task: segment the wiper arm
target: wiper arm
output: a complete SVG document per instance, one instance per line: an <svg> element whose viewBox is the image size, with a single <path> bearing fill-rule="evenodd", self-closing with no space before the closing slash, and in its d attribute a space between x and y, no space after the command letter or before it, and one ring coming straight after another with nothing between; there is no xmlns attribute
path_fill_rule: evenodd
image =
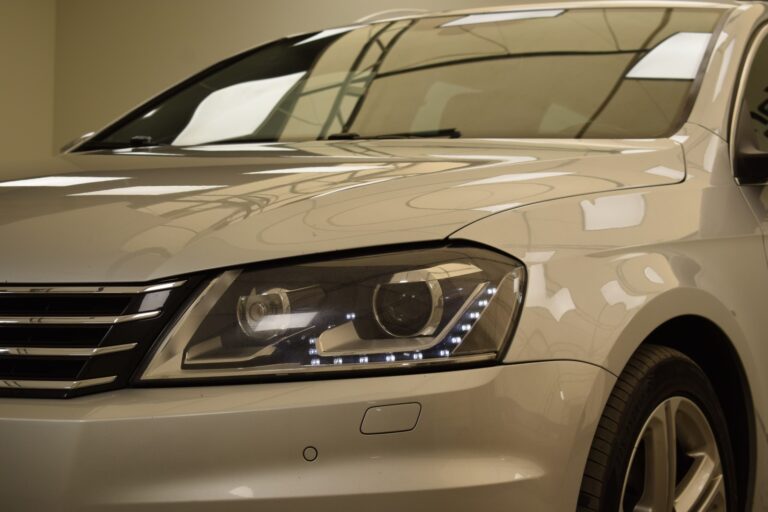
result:
<svg viewBox="0 0 768 512"><path fill-rule="evenodd" d="M395 133L362 137L358 134L354 132L344 132L332 134L327 137L327 140L347 140L370 139L399 139L440 137L457 138L461 137L461 133L453 127L448 129L444 129L424 131ZM274 138L257 138L237 137L235 138L206 142L198 145L215 145L261 143L275 143L280 141ZM135 139L139 139L139 137L135 137L131 139L132 146ZM143 142L143 136L142 140L136 142Z"/></svg>
<svg viewBox="0 0 768 512"><path fill-rule="evenodd" d="M268 143L275 143L280 141L274 138L240 138L236 138L226 139L211 141L192 145L195 146L221 145L234 144L245 144Z"/></svg>
<svg viewBox="0 0 768 512"><path fill-rule="evenodd" d="M327 138L327 140L355 140L360 139L359 134L352 132L342 132L338 133L330 134Z"/></svg>
<svg viewBox="0 0 768 512"><path fill-rule="evenodd" d="M461 138L461 132L455 128L447 128L444 129L421 131L386 134L367 137L373 139L397 139L420 138L436 138L440 137L449 138Z"/></svg>
<svg viewBox="0 0 768 512"><path fill-rule="evenodd" d="M75 151L113 150L129 148L141 148L163 146L167 146L170 144L153 141L151 137L147 136L133 136L127 141L115 141L93 140L88 140L80 147Z"/></svg>
<svg viewBox="0 0 768 512"><path fill-rule="evenodd" d="M369 136L362 137L358 134L353 132L345 132L332 134L327 137L327 140L355 140L366 139L370 140L385 139L400 139L423 138L435 138L439 137L456 138L461 138L461 132L454 128L423 131L395 133Z"/></svg>
<svg viewBox="0 0 768 512"><path fill-rule="evenodd" d="M151 147L164 146L169 146L170 144L164 142L156 141L150 136L138 135L140 136L133 136L129 141L129 146L135 148Z"/></svg>

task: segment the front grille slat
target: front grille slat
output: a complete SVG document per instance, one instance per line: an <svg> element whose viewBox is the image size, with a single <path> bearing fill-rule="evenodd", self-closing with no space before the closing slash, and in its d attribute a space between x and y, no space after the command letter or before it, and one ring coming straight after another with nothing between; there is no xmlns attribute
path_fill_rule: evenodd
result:
<svg viewBox="0 0 768 512"><path fill-rule="evenodd" d="M113 346L92 348L88 347L32 347L26 346L8 347L0 346L0 356L39 357L92 357L131 350L137 346L137 343L126 344Z"/></svg>
<svg viewBox="0 0 768 512"><path fill-rule="evenodd" d="M122 387L128 384L135 369L160 333L202 278L194 277L188 279L152 284L101 286L96 285L32 286L0 286L0 396L27 397L69 397Z"/></svg>
<svg viewBox="0 0 768 512"><path fill-rule="evenodd" d="M18 317L14 316L0 316L0 325L106 325L110 325L154 318L161 314L161 310L150 311L126 315L106 316L22 316Z"/></svg>
<svg viewBox="0 0 768 512"><path fill-rule="evenodd" d="M8 380L0 379L0 389L27 390L52 390L67 391L81 389L113 383L117 378L117 376L109 376L100 378L74 381L58 380Z"/></svg>
<svg viewBox="0 0 768 512"><path fill-rule="evenodd" d="M49 287L41 286L0 286L0 296L8 294L11 295L46 295L50 296L61 295L83 295L87 296L98 295L136 295L160 291L169 290L180 287L188 282L185 280L175 281L151 285L129 286L53 286Z"/></svg>

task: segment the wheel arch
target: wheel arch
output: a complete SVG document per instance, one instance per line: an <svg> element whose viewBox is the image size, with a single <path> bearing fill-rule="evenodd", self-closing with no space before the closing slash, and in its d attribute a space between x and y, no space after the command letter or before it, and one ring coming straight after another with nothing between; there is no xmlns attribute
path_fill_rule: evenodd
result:
<svg viewBox="0 0 768 512"><path fill-rule="evenodd" d="M684 315L669 320L658 327L644 340L643 344L651 344L665 346L683 353L697 363L704 371L713 385L726 419L738 473L737 480L739 505L741 510L751 510L756 461L755 450L756 437L755 421L751 390L741 359L731 341L719 326L705 317L694 315Z"/></svg>
<svg viewBox="0 0 768 512"><path fill-rule="evenodd" d="M745 356L737 347L738 340L744 337L734 318L734 313L727 310L717 299L702 291L677 289L657 297L636 315L624 331L624 343L620 342L615 345L622 353L623 362L618 368L623 368L639 347L645 344L661 345L674 349L686 355L699 365L710 379L725 414L738 473L737 477L739 510L751 510L753 501L756 467L756 428L752 392L744 361Z"/></svg>

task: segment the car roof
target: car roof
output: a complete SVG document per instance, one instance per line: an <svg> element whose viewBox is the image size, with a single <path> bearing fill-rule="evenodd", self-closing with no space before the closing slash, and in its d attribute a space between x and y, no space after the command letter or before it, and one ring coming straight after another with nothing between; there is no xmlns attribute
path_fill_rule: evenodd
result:
<svg viewBox="0 0 768 512"><path fill-rule="evenodd" d="M610 8L633 7L661 7L690 8L710 8L715 7L732 8L747 2L735 0L573 0L570 1L541 2L492 7L455 10L448 12L452 14L475 14L485 12L504 12L514 10L534 10L556 8L568 9L579 8Z"/></svg>
<svg viewBox="0 0 768 512"><path fill-rule="evenodd" d="M571 0L567 1L541 2L455 10L437 11L371 20L371 23L404 19L426 18L437 16L467 15L502 12L523 11L554 9L601 8L648 7L701 8L711 8L732 9L744 4L766 4L766 1L721 0Z"/></svg>

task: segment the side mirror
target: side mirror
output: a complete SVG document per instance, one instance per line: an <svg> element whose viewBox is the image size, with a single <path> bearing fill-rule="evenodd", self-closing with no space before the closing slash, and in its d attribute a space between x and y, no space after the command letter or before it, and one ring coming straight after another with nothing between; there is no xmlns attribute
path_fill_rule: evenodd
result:
<svg viewBox="0 0 768 512"><path fill-rule="evenodd" d="M88 132L70 141L60 148L60 153L67 153L89 140L97 133L95 132Z"/></svg>
<svg viewBox="0 0 768 512"><path fill-rule="evenodd" d="M741 108L736 134L735 174L737 182L741 185L768 185L768 153L758 147L757 135L754 127L752 115L745 100Z"/></svg>
<svg viewBox="0 0 768 512"><path fill-rule="evenodd" d="M759 151L754 148L739 148L736 158L736 176L737 182L741 185L764 185L768 184L768 153Z"/></svg>

